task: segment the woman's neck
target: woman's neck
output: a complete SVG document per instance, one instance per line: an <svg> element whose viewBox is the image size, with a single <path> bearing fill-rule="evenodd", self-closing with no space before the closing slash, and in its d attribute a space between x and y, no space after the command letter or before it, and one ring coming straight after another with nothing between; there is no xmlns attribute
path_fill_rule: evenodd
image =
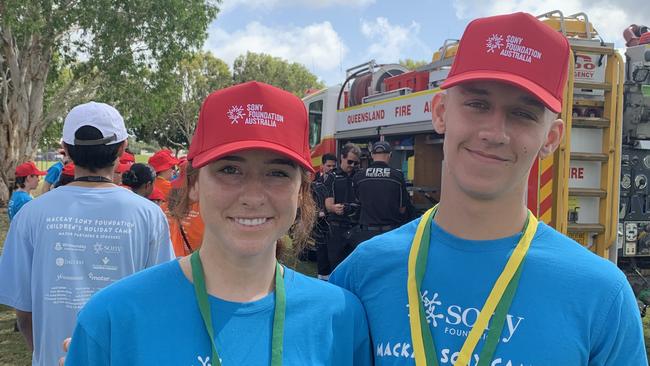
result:
<svg viewBox="0 0 650 366"><path fill-rule="evenodd" d="M270 251L254 256L241 256L226 250L218 244L206 243L205 239L200 250L200 255L205 277L206 289L209 294L227 301L238 302L249 302L261 299L270 293L274 288L275 271L276 267L275 245L271 246ZM187 278L193 282L192 270L188 255L181 260L181 266Z"/></svg>

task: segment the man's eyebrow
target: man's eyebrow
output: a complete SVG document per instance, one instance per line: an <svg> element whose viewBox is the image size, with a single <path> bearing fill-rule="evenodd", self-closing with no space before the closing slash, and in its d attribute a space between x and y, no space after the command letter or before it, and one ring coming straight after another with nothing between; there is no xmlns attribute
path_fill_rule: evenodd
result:
<svg viewBox="0 0 650 366"><path fill-rule="evenodd" d="M490 93L487 89L483 89L478 87L472 86L463 85L459 85L461 93L466 94L472 94L486 96L490 95Z"/></svg>
<svg viewBox="0 0 650 366"><path fill-rule="evenodd" d="M536 98L529 96L523 96L519 98L520 101L527 105L543 111L546 109L546 106L540 101Z"/></svg>
<svg viewBox="0 0 650 366"><path fill-rule="evenodd" d="M521 102L529 106L541 110L539 111L544 111L546 107L543 103L536 98L528 95L524 95L518 98ZM466 94L471 94L483 96L489 96L490 92L489 90L474 86L460 85L461 93Z"/></svg>

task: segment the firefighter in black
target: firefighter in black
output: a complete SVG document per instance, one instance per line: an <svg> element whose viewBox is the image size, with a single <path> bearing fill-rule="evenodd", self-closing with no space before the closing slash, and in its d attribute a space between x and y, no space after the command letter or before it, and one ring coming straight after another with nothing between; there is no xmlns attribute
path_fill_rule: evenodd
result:
<svg viewBox="0 0 650 366"><path fill-rule="evenodd" d="M350 254L353 249L353 244L351 240L352 231L357 224L355 216L356 210L356 199L352 184L352 179L356 169L360 163L360 149L352 143L348 143L342 147L340 166L330 173L327 178L328 195L325 201L325 206L327 210L327 221L329 225L329 237L327 241L327 246L329 263L332 270Z"/></svg>
<svg viewBox="0 0 650 366"><path fill-rule="evenodd" d="M312 237L314 238L316 249L316 255L318 278L324 280L328 280L331 270L328 258L327 245L327 241L329 229L326 218L327 212L325 206L325 200L328 195L328 189L327 178L332 176L328 174L336 168L336 156L331 154L323 154L321 169L317 174L311 185L313 197L317 207L317 220L313 230Z"/></svg>
<svg viewBox="0 0 650 366"><path fill-rule="evenodd" d="M368 168L358 171L353 178L356 196L361 206L360 210L359 229L355 237L356 244L369 239L377 235L391 230L399 226L403 223L409 199L403 174L400 170L391 168L388 164L392 148L386 141L380 141L372 145L371 154L373 161Z"/></svg>

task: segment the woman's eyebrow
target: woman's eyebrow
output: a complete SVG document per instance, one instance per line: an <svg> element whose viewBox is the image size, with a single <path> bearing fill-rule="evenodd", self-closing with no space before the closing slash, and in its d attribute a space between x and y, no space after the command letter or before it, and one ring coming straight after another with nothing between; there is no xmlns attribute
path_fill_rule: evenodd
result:
<svg viewBox="0 0 650 366"><path fill-rule="evenodd" d="M288 165L295 168L296 164L293 160L288 159L278 158L279 159L274 159L266 161L265 163L268 164L275 164Z"/></svg>

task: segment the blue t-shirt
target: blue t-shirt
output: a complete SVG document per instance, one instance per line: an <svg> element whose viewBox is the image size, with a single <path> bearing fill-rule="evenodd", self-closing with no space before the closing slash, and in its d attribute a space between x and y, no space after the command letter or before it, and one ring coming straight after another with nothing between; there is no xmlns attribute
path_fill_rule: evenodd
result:
<svg viewBox="0 0 650 366"><path fill-rule="evenodd" d="M9 220L11 221L21 208L25 204L33 199L29 193L22 191L14 191L8 203L8 212Z"/></svg>
<svg viewBox="0 0 650 366"><path fill-rule="evenodd" d="M534 366L553 365L647 365L640 315L633 293L624 275L614 264L595 255L575 242L541 222L523 264L519 286L508 314L492 365ZM420 291L426 314L433 336L440 365L452 365L500 273L521 235L490 241L463 240L448 233L433 222L427 268ZM393 231L376 237L360 245L331 275L330 281L350 290L358 296L367 311L376 365L414 365L407 303L407 270L408 256L419 219ZM471 364L475 365L485 340L486 332L475 349Z"/></svg>
<svg viewBox="0 0 650 366"><path fill-rule="evenodd" d="M49 192L34 200L20 210L11 223L0 259L0 302L22 311L32 313L34 349L32 365L57 365L59 357L64 356L60 342L72 335L78 311L95 292L111 283L140 270L174 258L170 240L168 224L165 215L159 207L148 200L122 188L88 188L68 185Z"/></svg>
<svg viewBox="0 0 650 366"><path fill-rule="evenodd" d="M58 161L47 170L47 173L44 179L48 184L54 185L59 179L61 174L64 167L63 163L60 161Z"/></svg>
<svg viewBox="0 0 650 366"><path fill-rule="evenodd" d="M211 345L198 306L193 286L183 273L177 260L144 271L112 285L96 294L80 312L71 347L66 360L67 366L138 365L211 365ZM313 365L360 366L371 365L372 356L365 313L358 299L344 289L305 276L285 267L286 309L282 365ZM217 347L223 366L246 365L269 365L274 307L274 292L259 300L247 303L230 302L209 296Z"/></svg>

